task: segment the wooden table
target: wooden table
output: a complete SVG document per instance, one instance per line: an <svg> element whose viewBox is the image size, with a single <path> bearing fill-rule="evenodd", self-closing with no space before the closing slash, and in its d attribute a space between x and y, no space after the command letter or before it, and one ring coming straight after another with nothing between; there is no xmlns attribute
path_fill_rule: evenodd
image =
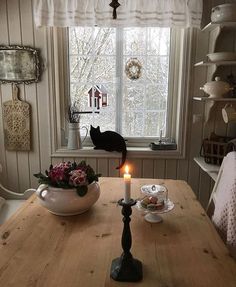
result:
<svg viewBox="0 0 236 287"><path fill-rule="evenodd" d="M131 226L133 243L131 251L134 257L142 261L143 265L143 281L136 283L126 283L114 281L110 277L110 268L112 259L119 257L122 251L120 241L123 227L121 209L116 203L123 195L123 180L119 178L100 178L101 195L98 201L91 210L82 215L67 217L56 216L51 214L37 203L34 194L16 214L0 227L0 287L33 287L82 287L93 286L98 287L109 286L186 287L236 287L236 263L229 255L227 250L205 213L198 202L190 187L184 181L164 180L165 184L169 190L169 197L175 204L175 208L163 216L164 221L159 224L152 224L145 221L138 210L133 208ZM140 187L145 184L163 183L163 181L148 179L132 179L132 197L140 197Z"/></svg>

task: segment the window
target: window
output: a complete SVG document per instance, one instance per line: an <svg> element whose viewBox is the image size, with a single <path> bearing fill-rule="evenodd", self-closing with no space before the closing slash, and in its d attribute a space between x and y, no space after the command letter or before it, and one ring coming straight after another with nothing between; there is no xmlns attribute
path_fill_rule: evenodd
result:
<svg viewBox="0 0 236 287"><path fill-rule="evenodd" d="M90 123L95 127L99 125L102 131L113 130L118 132L127 139L132 145L134 141L145 141L149 142L158 138L161 130L163 136L171 137L171 125L170 108L173 103L173 95L170 91L170 52L174 43L172 32L170 28L128 28L74 27L69 29L69 59L70 81L70 95L71 103L78 111L89 112L80 116L81 125L89 127Z"/></svg>
<svg viewBox="0 0 236 287"><path fill-rule="evenodd" d="M78 27L74 28L53 28L48 31L48 59L55 65L49 76L51 91L50 96L51 106L52 148L53 154L67 155L66 147L67 141L67 106L69 102L82 112L80 119L80 126L100 126L102 131L109 130L114 130L121 134L128 140L127 145L136 157L153 157L154 153L147 149L151 141L157 141L161 131L163 137L176 139L177 147L176 151L165 152L165 156L182 158L185 154L185 139L187 123L187 106L190 89L190 71L193 66L191 49L197 34L195 29L143 28L107 28L91 27L85 28ZM109 156L109 155L87 149L79 151L82 156ZM163 156L163 152L155 152L155 157ZM91 141L87 141L85 145L90 146Z"/></svg>

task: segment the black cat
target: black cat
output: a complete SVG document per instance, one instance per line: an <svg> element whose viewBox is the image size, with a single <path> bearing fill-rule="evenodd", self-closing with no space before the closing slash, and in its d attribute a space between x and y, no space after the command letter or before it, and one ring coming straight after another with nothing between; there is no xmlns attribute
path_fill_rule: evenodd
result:
<svg viewBox="0 0 236 287"><path fill-rule="evenodd" d="M124 138L119 134L113 131L108 131L102 132L100 131L100 127L94 128L91 124L90 129L90 136L92 141L94 145L94 149L102 149L106 151L113 151L122 152L122 161L120 165L115 169L119 169L122 168L126 160L126 156L127 152L126 145Z"/></svg>

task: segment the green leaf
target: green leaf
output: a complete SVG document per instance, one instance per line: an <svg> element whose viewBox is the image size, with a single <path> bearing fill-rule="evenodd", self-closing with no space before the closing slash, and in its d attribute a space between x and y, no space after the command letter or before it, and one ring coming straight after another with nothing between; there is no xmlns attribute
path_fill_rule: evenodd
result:
<svg viewBox="0 0 236 287"><path fill-rule="evenodd" d="M40 172L41 173L35 174L34 175L35 177L42 181L45 181L43 180L48 181L48 177L44 175Z"/></svg>
<svg viewBox="0 0 236 287"><path fill-rule="evenodd" d="M86 195L88 188L86 185L81 185L83 186L79 186L75 189L77 190L77 194L82 197L85 195Z"/></svg>
<svg viewBox="0 0 236 287"><path fill-rule="evenodd" d="M41 172L33 175L37 178L41 178L45 177Z"/></svg>

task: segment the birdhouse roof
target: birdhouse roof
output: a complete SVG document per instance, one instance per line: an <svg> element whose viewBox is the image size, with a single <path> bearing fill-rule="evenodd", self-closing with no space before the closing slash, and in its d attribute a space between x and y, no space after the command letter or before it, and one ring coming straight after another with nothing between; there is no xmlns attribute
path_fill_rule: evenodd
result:
<svg viewBox="0 0 236 287"><path fill-rule="evenodd" d="M102 94L107 94L107 91L105 87L103 86L105 85L100 84L102 85L95 85L94 87L96 90L97 91ZM92 91L92 88L89 88L91 89L88 91L89 95Z"/></svg>

